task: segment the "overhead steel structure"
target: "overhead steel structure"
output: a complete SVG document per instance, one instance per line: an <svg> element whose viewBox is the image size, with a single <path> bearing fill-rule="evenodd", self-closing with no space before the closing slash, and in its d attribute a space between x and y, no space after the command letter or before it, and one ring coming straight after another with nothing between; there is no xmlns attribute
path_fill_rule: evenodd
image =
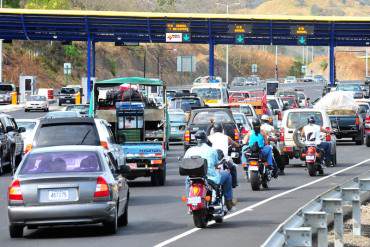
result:
<svg viewBox="0 0 370 247"><path fill-rule="evenodd" d="M219 14L164 13L130 12L98 11L52 10L6 9L0 9L0 39L9 40L44 40L67 41L87 41L87 76L89 82L91 76L95 76L95 42L128 42L151 43L166 43L167 23L186 23L190 37L189 43L196 44L209 44L209 75L214 75L214 46L218 44L263 45L275 45L296 46L298 39L304 37L304 45L315 46L330 46L330 83L334 83L335 78L334 50L335 46L368 46L370 42L370 17L330 17L308 16L274 16ZM243 30L230 30L234 26L242 27ZM300 34L298 28L308 29ZM238 33L242 33L242 37L235 38Z"/></svg>

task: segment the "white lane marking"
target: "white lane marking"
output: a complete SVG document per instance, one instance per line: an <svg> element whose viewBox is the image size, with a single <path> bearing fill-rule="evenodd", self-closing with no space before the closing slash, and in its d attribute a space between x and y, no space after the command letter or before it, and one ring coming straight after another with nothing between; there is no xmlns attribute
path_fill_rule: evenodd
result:
<svg viewBox="0 0 370 247"><path fill-rule="evenodd" d="M344 172L362 165L370 161L370 159L368 159L354 165L338 171L334 173L329 175L310 182L306 184L300 186L281 193L261 201L257 203L225 216L224 219L228 219L230 218L254 209L255 208L267 203L273 200L291 193L301 189L312 185L320 182ZM198 231L202 229L200 228L194 228L189 230L157 244L153 247L163 247L168 245L178 240ZM216 222L212 221L207 225L212 225Z"/></svg>

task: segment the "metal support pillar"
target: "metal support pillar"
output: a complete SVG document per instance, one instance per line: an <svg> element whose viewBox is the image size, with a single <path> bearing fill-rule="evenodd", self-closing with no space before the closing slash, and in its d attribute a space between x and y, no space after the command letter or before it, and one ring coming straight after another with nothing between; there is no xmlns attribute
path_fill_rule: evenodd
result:
<svg viewBox="0 0 370 247"><path fill-rule="evenodd" d="M358 200L354 201L352 201L352 208L353 228L353 235L356 236L361 236L361 202Z"/></svg>
<svg viewBox="0 0 370 247"><path fill-rule="evenodd" d="M95 53L96 55L95 50L95 43L93 40L92 45L92 72L91 70L92 74L92 77L96 77L96 58Z"/></svg>
<svg viewBox="0 0 370 247"><path fill-rule="evenodd" d="M343 241L344 226L343 223L343 212L335 212L334 215L334 246L337 247L342 247L344 246Z"/></svg>
<svg viewBox="0 0 370 247"><path fill-rule="evenodd" d="M335 83L335 49L334 30L333 32L334 28L332 24L331 36L330 39L329 56L329 62L330 84L332 87Z"/></svg>
<svg viewBox="0 0 370 247"><path fill-rule="evenodd" d="M313 232L317 231L317 246L320 247L327 247L328 245L328 238L327 221L327 217L325 212L315 211L311 212L306 212L302 215L304 215L304 226L307 227L311 227L311 228Z"/></svg>
<svg viewBox="0 0 370 247"><path fill-rule="evenodd" d="M214 41L211 39L210 38L209 45L209 76L214 76Z"/></svg>
<svg viewBox="0 0 370 247"><path fill-rule="evenodd" d="M91 88L91 49L91 39L90 35L88 35L87 46L87 98L87 102L90 102Z"/></svg>

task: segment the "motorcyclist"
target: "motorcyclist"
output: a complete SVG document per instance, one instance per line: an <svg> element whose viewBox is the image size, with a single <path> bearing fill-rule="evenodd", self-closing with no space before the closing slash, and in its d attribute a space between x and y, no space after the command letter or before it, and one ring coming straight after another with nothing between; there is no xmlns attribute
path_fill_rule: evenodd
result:
<svg viewBox="0 0 370 247"><path fill-rule="evenodd" d="M238 143L234 141L228 136L223 133L224 129L222 123L214 123L213 126L213 134L209 135L207 139L211 142L213 149L218 149L222 151L225 158L226 158L228 165L232 178L232 185L234 189L237 185L237 174L236 167L232 160L228 155L229 151L229 146L238 148L240 147L239 143Z"/></svg>
<svg viewBox="0 0 370 247"><path fill-rule="evenodd" d="M272 168L273 172L272 176L276 178L277 176L277 168L275 163L273 160L272 149L270 145L266 145L268 144L268 137L265 133L261 131L261 123L259 119L255 119L252 121L253 129L253 130L248 133L244 138L243 140L243 144L247 144L248 145L244 146L242 152L245 153L246 148L251 148L256 142L261 150L261 154L266 160L269 166Z"/></svg>
<svg viewBox="0 0 370 247"><path fill-rule="evenodd" d="M225 199L225 203L229 211L234 206L233 202L232 179L230 173L226 171L216 169L216 165L218 164L218 154L216 150L207 144L208 140L207 136L205 132L200 130L195 133L195 138L197 142L197 146L192 147L187 150L183 158L190 158L196 156L198 156L207 160L208 167L207 174L207 178L213 181L214 183L222 185L224 193ZM187 192L189 187L189 181L190 180L186 179L186 186Z"/></svg>
<svg viewBox="0 0 370 247"><path fill-rule="evenodd" d="M321 133L322 132L327 134L331 134L331 132L316 124L316 120L314 116L310 116L308 119L308 124L304 126L301 132L302 137L305 137L305 144L308 145L315 145L324 152L325 165L326 164L328 164L331 160L330 147L330 143L326 142L322 142L320 137Z"/></svg>
<svg viewBox="0 0 370 247"><path fill-rule="evenodd" d="M275 129L270 123L270 119L268 115L265 114L261 116L261 120L262 124L261 125L261 131L264 133L269 137L270 137L275 133ZM285 174L284 171L285 167L284 164L281 159L280 152L276 146L277 145L271 145L273 154L274 161L275 161L277 166L279 170L279 175L283 175Z"/></svg>

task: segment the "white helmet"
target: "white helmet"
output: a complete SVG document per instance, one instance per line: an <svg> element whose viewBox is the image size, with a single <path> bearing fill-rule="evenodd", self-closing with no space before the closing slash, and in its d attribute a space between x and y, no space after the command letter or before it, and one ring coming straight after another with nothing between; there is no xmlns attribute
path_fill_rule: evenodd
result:
<svg viewBox="0 0 370 247"><path fill-rule="evenodd" d="M270 119L268 115L265 114L261 116L261 120L264 121L269 121L269 119Z"/></svg>

